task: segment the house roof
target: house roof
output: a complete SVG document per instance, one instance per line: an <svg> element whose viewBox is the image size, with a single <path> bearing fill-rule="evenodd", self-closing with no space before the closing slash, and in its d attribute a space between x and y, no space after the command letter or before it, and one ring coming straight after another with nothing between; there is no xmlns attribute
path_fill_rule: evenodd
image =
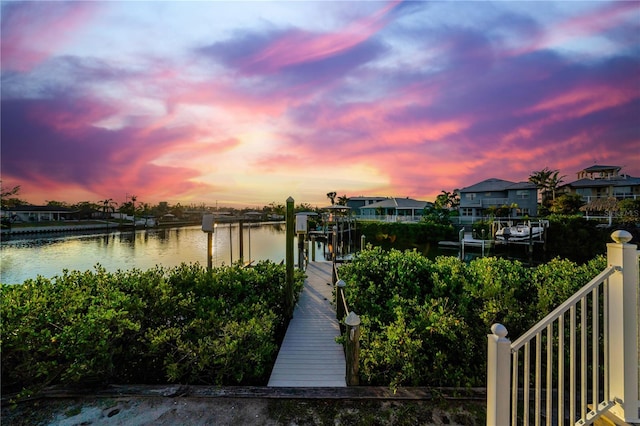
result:
<svg viewBox="0 0 640 426"><path fill-rule="evenodd" d="M535 184L528 182L515 182L494 178L490 178L470 186L463 188L459 190L460 193L481 192L488 192L503 191L519 189L537 189Z"/></svg>
<svg viewBox="0 0 640 426"><path fill-rule="evenodd" d="M582 188L605 187L614 186L612 187L625 186L635 186L640 185L640 178L625 175L621 175L616 177L604 179L595 179L585 178L577 180L568 184L563 186L568 186L574 188Z"/></svg>
<svg viewBox="0 0 640 426"><path fill-rule="evenodd" d="M409 198L399 198L391 197L378 202L367 205L360 208L361 209L391 208L401 209L424 209L429 203L425 201L421 201Z"/></svg>
<svg viewBox="0 0 640 426"><path fill-rule="evenodd" d="M66 207L56 206L47 206L25 205L18 205L20 206L11 207L3 210L10 212L42 212L65 213L70 213L76 211Z"/></svg>
<svg viewBox="0 0 640 426"><path fill-rule="evenodd" d="M388 197L380 196L357 196L353 197L349 197L348 200L349 201L357 201L376 200L383 200L387 198Z"/></svg>
<svg viewBox="0 0 640 426"><path fill-rule="evenodd" d="M595 172L599 172L609 170L618 170L618 171L622 168L618 166L597 165L596 165L594 165L589 167L582 170L584 172L590 173Z"/></svg>

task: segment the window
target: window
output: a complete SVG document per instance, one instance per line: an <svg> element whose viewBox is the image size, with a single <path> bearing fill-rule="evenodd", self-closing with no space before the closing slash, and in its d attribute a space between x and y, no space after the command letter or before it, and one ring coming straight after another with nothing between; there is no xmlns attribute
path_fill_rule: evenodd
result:
<svg viewBox="0 0 640 426"><path fill-rule="evenodd" d="M632 191L630 186L627 186L623 187L615 187L614 190L614 196L623 196L632 194Z"/></svg>
<svg viewBox="0 0 640 426"><path fill-rule="evenodd" d="M516 190L516 197L519 199L528 199L529 197L529 191L527 190Z"/></svg>
<svg viewBox="0 0 640 426"><path fill-rule="evenodd" d="M466 193L465 195L465 199L470 200L474 200L476 198L476 194L474 193Z"/></svg>
<svg viewBox="0 0 640 426"><path fill-rule="evenodd" d="M471 208L461 208L461 215L464 216L473 216L473 209Z"/></svg>

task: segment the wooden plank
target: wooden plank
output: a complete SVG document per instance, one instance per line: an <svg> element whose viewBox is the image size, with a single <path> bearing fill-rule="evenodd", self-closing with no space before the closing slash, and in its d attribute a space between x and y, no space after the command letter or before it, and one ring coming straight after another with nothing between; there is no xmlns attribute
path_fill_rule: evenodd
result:
<svg viewBox="0 0 640 426"><path fill-rule="evenodd" d="M295 308L272 372L268 387L346 387L346 364L342 345L334 341L340 335L340 331L334 308L331 303L332 295L331 272L332 262L310 262L306 270L307 276L302 293Z"/></svg>

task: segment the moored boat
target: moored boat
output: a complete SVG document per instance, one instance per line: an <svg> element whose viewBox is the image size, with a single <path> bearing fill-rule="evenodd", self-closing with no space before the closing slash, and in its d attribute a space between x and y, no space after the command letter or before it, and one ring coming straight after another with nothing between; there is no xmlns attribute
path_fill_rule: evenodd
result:
<svg viewBox="0 0 640 426"><path fill-rule="evenodd" d="M541 221L535 222L527 221L529 222L513 225L507 225L505 226L499 225L499 229L496 231L495 238L502 241L524 241L530 239L541 239L545 229L548 225L548 221Z"/></svg>

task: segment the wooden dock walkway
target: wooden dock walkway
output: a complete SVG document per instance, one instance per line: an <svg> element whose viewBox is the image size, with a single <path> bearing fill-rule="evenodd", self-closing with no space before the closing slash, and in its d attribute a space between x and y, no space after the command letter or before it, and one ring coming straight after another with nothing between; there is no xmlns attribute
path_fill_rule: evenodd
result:
<svg viewBox="0 0 640 426"><path fill-rule="evenodd" d="M306 270L307 278L287 330L268 383L269 387L346 387L346 365L343 346L335 342L335 338L340 335L339 326L332 303L331 262L310 262Z"/></svg>

